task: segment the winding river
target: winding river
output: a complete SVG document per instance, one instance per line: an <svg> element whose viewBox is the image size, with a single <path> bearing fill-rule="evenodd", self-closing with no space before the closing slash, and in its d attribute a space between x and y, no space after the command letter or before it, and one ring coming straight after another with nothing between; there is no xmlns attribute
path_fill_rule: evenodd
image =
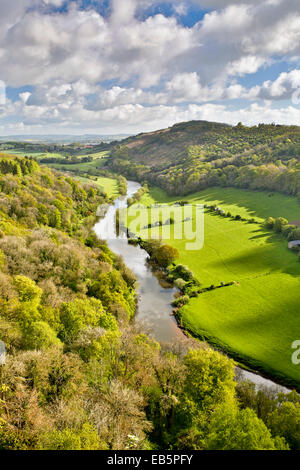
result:
<svg viewBox="0 0 300 470"><path fill-rule="evenodd" d="M127 199L131 197L140 189L141 185L138 182L128 181L127 195L119 198L115 200L114 204L110 206L105 215L96 225L94 229L99 239L106 240L109 247L116 254L121 255L125 263L132 271L136 275L138 282L138 293L139 299L137 316L136 317L138 321L143 323L147 329L159 342L168 343L184 337L182 330L178 327L175 319L172 315L172 308L171 304L177 289L164 286L147 262L148 254L138 246L129 245L125 234L116 237L115 218L118 209L126 208L127 204ZM272 382L257 374L239 369L239 375L253 382L258 386L276 387L280 391L287 392L287 389Z"/></svg>

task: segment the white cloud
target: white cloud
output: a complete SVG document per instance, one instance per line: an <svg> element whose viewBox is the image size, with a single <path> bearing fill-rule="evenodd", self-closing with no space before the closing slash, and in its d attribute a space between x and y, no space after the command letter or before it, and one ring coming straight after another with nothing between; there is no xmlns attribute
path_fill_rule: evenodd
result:
<svg viewBox="0 0 300 470"><path fill-rule="evenodd" d="M231 75L238 76L242 76L246 74L252 74L258 71L259 69L266 61L264 58L250 55L248 56L244 56L239 59L228 64L227 69L228 74Z"/></svg>
<svg viewBox="0 0 300 470"><path fill-rule="evenodd" d="M6 102L6 87L4 82L0 80L0 106L5 106Z"/></svg>
<svg viewBox="0 0 300 470"><path fill-rule="evenodd" d="M183 106L179 105L165 105L145 106L138 104L127 104L96 111L87 110L79 105L74 105L69 108L60 107L53 110L40 106L33 107L18 105L16 110L20 121L14 126L10 125L8 129L13 134L20 124L24 130L37 128L42 133L48 131L55 133L59 132L63 133L72 130L81 133L85 132L100 133L119 133L121 128L122 132L135 133L168 127L177 122L191 120L206 120L222 122L235 125L240 121L247 125L255 125L261 122L270 123L275 122L279 124L299 124L300 116L300 110L292 106L279 108L274 108L269 104L260 105L256 103L241 109L230 109L226 105L207 103L202 105L192 104Z"/></svg>
<svg viewBox="0 0 300 470"><path fill-rule="evenodd" d="M236 99L265 100L289 99L294 88L299 86L299 70L282 74L273 82L268 81L249 90L239 84L240 77L254 73L276 60L296 60L300 53L300 10L298 0L281 0L249 1L193 0L196 5L218 9L206 14L201 22L190 28L182 26L174 17L166 17L161 14L144 19L140 12L145 7L158 2L150 0L111 0L112 14L106 19L93 9L79 9L74 2L66 12L49 12L49 7L60 7L65 0L15 0L11 2L0 0L0 78L12 87L34 86L32 93L23 92L16 103L8 102L0 117L1 122L23 122L25 126L53 126L55 122L60 126L100 125L109 128L113 126L151 128L185 119L212 115L214 120L234 119L240 113L238 120L247 121L242 111L234 111L226 108L224 104L207 104L212 102ZM177 14L184 14L191 2L176 0L172 3ZM261 120L283 116L272 112L264 105ZM258 118L257 108L248 107L247 112L253 113L254 120ZM294 119L298 111L290 108L290 120ZM112 81L113 85L104 86L106 81ZM219 119L214 115L220 112Z"/></svg>
<svg viewBox="0 0 300 470"><path fill-rule="evenodd" d="M249 95L254 99L261 98L259 99L278 100L289 100L292 96L295 91L300 89L300 69L295 69L294 71L281 73L277 79L273 81L267 80L260 86L253 87L250 91Z"/></svg>
<svg viewBox="0 0 300 470"><path fill-rule="evenodd" d="M136 0L112 0L112 13L111 20L112 22L117 24L117 25L121 24L125 24L130 22L133 20L135 12L137 7L137 3Z"/></svg>

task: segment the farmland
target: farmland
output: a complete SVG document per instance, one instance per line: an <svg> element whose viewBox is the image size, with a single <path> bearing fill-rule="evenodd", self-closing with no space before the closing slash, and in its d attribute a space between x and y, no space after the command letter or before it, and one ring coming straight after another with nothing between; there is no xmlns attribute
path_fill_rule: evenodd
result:
<svg viewBox="0 0 300 470"><path fill-rule="evenodd" d="M79 177L74 177L83 183L92 183L97 185L103 192L107 194L108 197L116 197L119 195L118 182L117 180L113 178L101 177L92 177L92 180L91 178L83 177L77 176Z"/></svg>
<svg viewBox="0 0 300 470"><path fill-rule="evenodd" d="M65 156L60 153L54 152L48 152L46 153L38 151L15 150L12 150L8 149L10 150L5 150L5 153L9 153L9 154L18 156L25 157L25 156L34 158L38 160L46 158L59 158L63 159L64 157Z"/></svg>
<svg viewBox="0 0 300 470"><path fill-rule="evenodd" d="M63 158L61 154L62 160L61 164L57 162L53 163L45 163L50 167L59 170L77 171L87 172L96 170L102 167L109 153L105 151L104 152L100 152L92 154L88 154L82 155L82 157L91 158L91 161L75 163L70 164L63 160L64 156Z"/></svg>
<svg viewBox="0 0 300 470"><path fill-rule="evenodd" d="M206 292L191 300L181 309L180 318L183 326L195 336L208 338L213 344L220 346L242 362L288 383L300 382L300 369L291 363L291 345L300 335L299 310L300 265L297 255L288 250L286 241L279 235L267 230L260 224L250 224L246 221L241 221L222 217L205 210L205 237L203 250L197 252L186 250L186 240L165 241L177 248L180 254L178 261L190 268L203 287L234 281L234 285ZM191 195L185 199L191 203L217 203L226 211L230 210L233 215L239 214L243 217L254 217L258 222L269 216L283 216L291 220L299 219L299 203L296 198L265 192L256 192L234 189L213 188ZM161 189L154 188L144 195L141 201L149 206L152 202L171 203L179 199L167 196Z"/></svg>

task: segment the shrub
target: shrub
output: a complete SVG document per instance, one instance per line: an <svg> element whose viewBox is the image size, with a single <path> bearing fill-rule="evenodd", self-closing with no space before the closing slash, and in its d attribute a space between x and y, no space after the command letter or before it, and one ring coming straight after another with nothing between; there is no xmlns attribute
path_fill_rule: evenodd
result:
<svg viewBox="0 0 300 470"><path fill-rule="evenodd" d="M177 288L183 292L185 288L186 284L186 281L182 280L184 279L179 278L177 279L176 279L174 283Z"/></svg>
<svg viewBox="0 0 300 470"><path fill-rule="evenodd" d="M280 217L275 219L274 228L275 232L279 233L282 232L283 227L287 225L288 225L288 220L284 218Z"/></svg>
<svg viewBox="0 0 300 470"><path fill-rule="evenodd" d="M189 302L190 298L187 294L176 299L172 302L172 306L181 308L183 306Z"/></svg>

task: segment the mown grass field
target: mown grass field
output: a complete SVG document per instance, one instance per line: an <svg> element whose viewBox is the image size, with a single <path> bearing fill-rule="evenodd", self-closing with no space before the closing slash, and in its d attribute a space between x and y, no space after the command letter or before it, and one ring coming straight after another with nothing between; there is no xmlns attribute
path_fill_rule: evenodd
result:
<svg viewBox="0 0 300 470"><path fill-rule="evenodd" d="M104 177L93 177L92 179L83 177L76 177L75 175L75 179L77 179L84 183L89 183L96 184L109 196L107 197L112 197L114 198L118 196L119 196L118 183L116 179Z"/></svg>
<svg viewBox="0 0 300 470"><path fill-rule="evenodd" d="M181 255L177 262L187 265L204 287L218 285L222 282L235 281L236 285L225 287L204 293L193 299L181 310L181 324L194 335L205 338L228 351L235 357L246 364L286 383L300 384L300 367L291 362L292 351L291 344L300 337L300 264L297 255L288 250L287 243L282 237L266 230L260 225L225 218L205 211L205 237L203 250L197 251L186 251L186 240L166 240L166 242L176 247ZM233 214L256 218L262 220L270 215L283 216L291 220L299 219L300 204L297 199L277 194L269 196L270 193L245 191L236 189L214 188L183 198L192 203L216 203ZM141 202L147 204L154 202L171 203L179 198L168 198L161 190L155 188L144 196Z"/></svg>
<svg viewBox="0 0 300 470"><path fill-rule="evenodd" d="M188 196L179 197L181 196L170 197L160 188L155 187L150 189L149 193L144 196L142 202L145 204L150 204L158 202L165 203L171 203L180 200L186 200L193 204L200 203L209 205L216 204L222 207L226 212L228 211L235 215L239 214L243 217L253 217L261 221L270 216L275 217L284 217L290 220L296 220L300 219L300 203L295 197L268 191L252 191L233 188L224 188L216 187L207 189Z"/></svg>

